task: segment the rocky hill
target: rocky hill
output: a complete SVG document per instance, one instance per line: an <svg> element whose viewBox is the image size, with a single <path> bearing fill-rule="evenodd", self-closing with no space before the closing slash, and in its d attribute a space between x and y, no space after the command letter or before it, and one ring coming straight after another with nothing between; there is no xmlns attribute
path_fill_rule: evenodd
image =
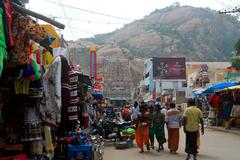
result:
<svg viewBox="0 0 240 160"><path fill-rule="evenodd" d="M111 33L97 35L93 38L83 39L79 41L86 41L101 45L108 46L108 51L112 49L119 50L118 52L124 50L125 55L129 58L133 57L144 58L155 56L184 56L190 61L221 61L228 60L232 55L234 45L240 37L240 24L235 17L228 15L221 15L216 11L206 8L196 8L189 6L173 5L160 10L156 10L142 19L126 25L122 28ZM104 49L100 52L103 53Z"/></svg>

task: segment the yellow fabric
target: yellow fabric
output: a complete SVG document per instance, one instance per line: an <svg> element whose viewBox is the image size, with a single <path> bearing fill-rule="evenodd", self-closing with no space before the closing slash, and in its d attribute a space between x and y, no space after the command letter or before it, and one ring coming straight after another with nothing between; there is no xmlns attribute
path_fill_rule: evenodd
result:
<svg viewBox="0 0 240 160"><path fill-rule="evenodd" d="M49 65L53 62L54 58L50 52L48 51L46 51L43 55L42 59L42 63L44 67L45 71L47 69L48 65Z"/></svg>
<svg viewBox="0 0 240 160"><path fill-rule="evenodd" d="M61 47L60 46L60 38L56 31L52 25L44 24L46 25L41 25L41 27L43 27L45 31L55 38L55 39L50 46L50 47L55 48Z"/></svg>
<svg viewBox="0 0 240 160"><path fill-rule="evenodd" d="M14 80L14 86L16 95L17 94L28 94L29 92L29 88L30 80Z"/></svg>
<svg viewBox="0 0 240 160"><path fill-rule="evenodd" d="M203 116L202 111L198 108L195 106L191 106L187 108L186 109L184 112L183 117L185 117L187 121L185 127L186 127L186 131L193 132L195 132L199 130L199 126L200 118L204 117Z"/></svg>
<svg viewBox="0 0 240 160"><path fill-rule="evenodd" d="M54 155L54 149L52 141L51 132L51 131L50 127L46 126L44 126L44 130L45 140L45 147L47 155Z"/></svg>

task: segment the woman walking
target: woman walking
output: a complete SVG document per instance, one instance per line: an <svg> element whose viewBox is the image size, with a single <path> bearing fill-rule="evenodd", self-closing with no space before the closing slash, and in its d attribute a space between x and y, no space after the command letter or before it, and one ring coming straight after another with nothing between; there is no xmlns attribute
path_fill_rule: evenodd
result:
<svg viewBox="0 0 240 160"><path fill-rule="evenodd" d="M166 141L164 128L165 122L165 116L162 112L161 114L161 107L158 103L155 107L155 110L153 114L153 123L154 133L157 140L159 144L157 151L159 152L164 149L163 145Z"/></svg>
<svg viewBox="0 0 240 160"><path fill-rule="evenodd" d="M138 127L136 133L136 140L137 146L141 149L140 153L143 153L144 151L143 145L145 144L147 148L147 150L150 150L149 145L149 112L147 112L146 107L148 107L144 104L142 104L140 108L140 112L138 116L138 125L137 125Z"/></svg>

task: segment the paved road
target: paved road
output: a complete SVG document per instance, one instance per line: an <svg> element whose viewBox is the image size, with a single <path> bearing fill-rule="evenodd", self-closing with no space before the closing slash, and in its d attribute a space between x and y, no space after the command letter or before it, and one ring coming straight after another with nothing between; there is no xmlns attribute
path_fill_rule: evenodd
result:
<svg viewBox="0 0 240 160"><path fill-rule="evenodd" d="M209 129L208 129L203 137L201 137L201 141L200 152L198 159L201 160L240 160L240 136L228 133L225 133ZM151 152L146 152L142 154L138 153L138 151L136 147L124 150L116 150L113 146L112 144L107 143L105 146L104 160L161 160L159 159L166 160L185 160L186 156L184 152L184 145L185 137L184 133L181 133L181 137L180 148L177 155L173 155L169 153L170 152L166 149L167 147L165 143L165 150L159 153L153 150L149 151Z"/></svg>

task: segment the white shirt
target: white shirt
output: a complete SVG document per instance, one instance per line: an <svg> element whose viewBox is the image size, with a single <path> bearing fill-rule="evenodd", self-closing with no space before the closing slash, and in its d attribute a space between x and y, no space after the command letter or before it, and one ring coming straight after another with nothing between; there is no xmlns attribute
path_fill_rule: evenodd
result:
<svg viewBox="0 0 240 160"><path fill-rule="evenodd" d="M137 108L133 107L131 108L132 118L132 120L137 118L139 113L139 106L135 107Z"/></svg>

